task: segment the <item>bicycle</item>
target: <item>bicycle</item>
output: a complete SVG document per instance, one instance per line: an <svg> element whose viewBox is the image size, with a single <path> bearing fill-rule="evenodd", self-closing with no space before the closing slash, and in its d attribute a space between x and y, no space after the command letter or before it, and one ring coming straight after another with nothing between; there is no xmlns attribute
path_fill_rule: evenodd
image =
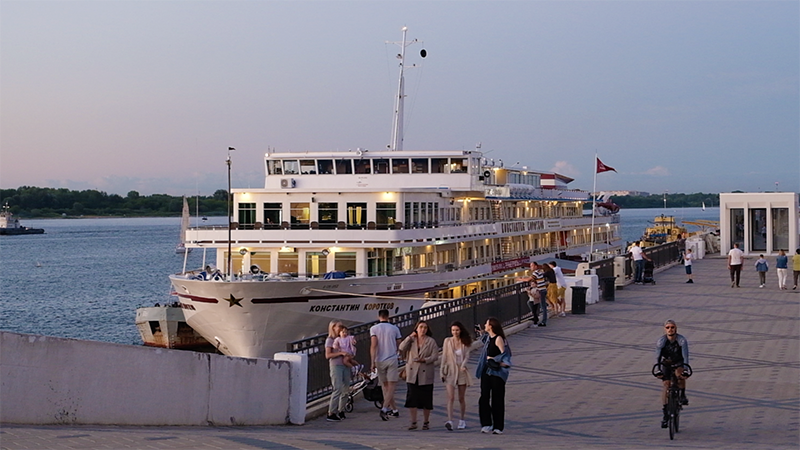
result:
<svg viewBox="0 0 800 450"><path fill-rule="evenodd" d="M683 406L681 402L680 389L677 382L678 378L674 371L679 368L683 368L682 378L689 378L692 374L692 369L690 365L684 363L674 364L667 360L663 361L654 365L651 372L656 377L670 382L667 399L666 409L668 421L668 426L670 439L674 441L674 435L679 432L680 412ZM661 367L667 369L662 372Z"/></svg>

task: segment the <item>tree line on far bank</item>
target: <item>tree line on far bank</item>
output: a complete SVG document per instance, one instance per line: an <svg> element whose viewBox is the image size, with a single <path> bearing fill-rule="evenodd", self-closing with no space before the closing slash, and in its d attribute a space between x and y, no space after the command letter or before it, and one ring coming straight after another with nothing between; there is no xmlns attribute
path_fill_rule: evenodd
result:
<svg viewBox="0 0 800 450"><path fill-rule="evenodd" d="M674 193L676 194L653 194L646 196L612 196L611 201L623 208L633 209L642 208L663 208L665 199L667 208L701 207L704 205L707 207L719 206L719 194L694 193L692 194Z"/></svg>
<svg viewBox="0 0 800 450"><path fill-rule="evenodd" d="M11 212L19 216L32 218L96 216L159 217L180 216L182 209L182 197L159 194L144 196L133 190L122 196L95 190L76 191L63 188L44 188L25 186L15 189L0 189L0 204L9 203ZM225 216L227 208L227 190L219 189L211 196L194 196L189 199L192 215L196 214L198 200L200 216ZM666 194L667 208L698 207L704 205L710 207L719 205L719 194L696 193L692 194L677 194ZM648 196L615 196L610 200L623 208L660 208L664 206L664 194L653 194ZM587 202L584 207L591 208L591 202Z"/></svg>
<svg viewBox="0 0 800 450"><path fill-rule="evenodd" d="M8 204L12 213L24 217L38 218L91 216L126 217L158 217L181 216L183 204L182 196L172 196L164 194L141 195L133 189L124 196L93 190L76 191L63 188L44 188L24 186L16 189L0 189L0 205ZM188 199L192 216L197 210L197 202L199 197L199 214L207 216L226 216L228 191L220 189L211 196L194 196Z"/></svg>

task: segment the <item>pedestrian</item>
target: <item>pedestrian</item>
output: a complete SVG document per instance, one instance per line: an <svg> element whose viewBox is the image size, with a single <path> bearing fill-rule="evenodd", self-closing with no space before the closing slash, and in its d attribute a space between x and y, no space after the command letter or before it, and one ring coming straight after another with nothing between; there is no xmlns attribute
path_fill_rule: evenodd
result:
<svg viewBox="0 0 800 450"><path fill-rule="evenodd" d="M552 308L558 314L558 289L556 276L554 271L551 266L547 264L540 265L542 266L544 277L547 283L546 292L546 300L547 306Z"/></svg>
<svg viewBox="0 0 800 450"><path fill-rule="evenodd" d="M407 394L404 406L410 410L410 423L407 430L417 430L417 415L418 409L423 409L423 421L422 430L429 430L430 413L433 408L433 386L435 378L435 364L438 359L439 349L426 321L419 320L410 335L400 343L399 349L406 357L407 364L405 368L407 388Z"/></svg>
<svg viewBox="0 0 800 450"><path fill-rule="evenodd" d="M546 296L546 286L547 284L539 264L534 261L529 264L531 276L529 277L518 278L517 282L528 282L529 284L526 290L528 297L527 304L531 313L531 320L535 326L539 324L539 311L543 300ZM546 323L547 316L546 303L545 301L544 310L544 319L542 323Z"/></svg>
<svg viewBox="0 0 800 450"><path fill-rule="evenodd" d="M567 284L561 268L557 266L557 261L553 261L549 264L555 273L557 288L557 308L556 313L561 317L566 317L566 307L565 296Z"/></svg>
<svg viewBox="0 0 800 450"><path fill-rule="evenodd" d="M358 366L360 365L355 358L356 351L356 340L354 336L350 335L347 327L343 325L339 327L339 336L334 341L334 351L346 353L342 360L345 366L351 369L351 372L359 373Z"/></svg>
<svg viewBox="0 0 800 450"><path fill-rule="evenodd" d="M467 364L472 343L472 339L466 327L460 321L454 321L450 326L451 336L444 340L442 350L442 361L440 367L440 374L447 391L447 420L444 426L451 431L453 427L453 412L456 390L460 405L460 419L457 426L459 430L466 429L465 415L466 411L466 403L465 396L467 387L472 385L471 376L468 371Z"/></svg>
<svg viewBox="0 0 800 450"><path fill-rule="evenodd" d="M342 321L337 320L333 320L329 322L328 333L325 344L325 356L329 363L329 367L332 389L328 410L327 420L337 422L345 419L345 408L347 401L347 396L351 380L351 373L350 368L344 365L343 358L347 353L335 349L335 341L343 327Z"/></svg>
<svg viewBox="0 0 800 450"><path fill-rule="evenodd" d="M379 323L370 328L371 343L370 347L371 365L371 370L376 371L382 386L384 400L379 415L386 422L390 416L397 417L399 416L394 397L396 385L399 380L398 355L398 345L401 341L401 332L396 325L389 323L389 310L383 309L378 312Z"/></svg>
<svg viewBox="0 0 800 450"><path fill-rule="evenodd" d="M481 433L503 434L504 426L504 406L505 388L511 365L511 351L500 323L497 318L491 317L486 320L481 336L483 346L476 371L476 377L480 378L481 393L479 401L479 415L481 423Z"/></svg>
<svg viewBox="0 0 800 450"><path fill-rule="evenodd" d="M785 251L781 249L776 259L776 272L777 270L779 289L782 290L786 290L786 282L788 274L788 257L785 253Z"/></svg>
<svg viewBox="0 0 800 450"><path fill-rule="evenodd" d="M688 278L686 283L693 283L692 274L692 263L694 258L691 247L685 251L683 257L685 268L685 272Z"/></svg>
<svg viewBox="0 0 800 450"><path fill-rule="evenodd" d="M793 257L793 290L797 289L798 281L798 277L800 277L800 248L798 248L795 255Z"/></svg>
<svg viewBox="0 0 800 450"><path fill-rule="evenodd" d="M631 255L634 265L634 284L643 284L643 275L645 267L645 260L652 261L645 253L641 247L638 241L630 248L629 252Z"/></svg>
<svg viewBox="0 0 800 450"><path fill-rule="evenodd" d="M733 248L729 252L727 258L727 266L730 273L731 283L731 287L739 287L741 270L744 260L744 253L739 248L739 244L735 243ZM800 249L798 251L800 255Z"/></svg>
<svg viewBox="0 0 800 450"><path fill-rule="evenodd" d="M763 254L762 253L757 261L756 259L755 266L756 270L759 276L759 284L760 282L759 288L763 288L766 282L766 274L768 270L768 263Z"/></svg>

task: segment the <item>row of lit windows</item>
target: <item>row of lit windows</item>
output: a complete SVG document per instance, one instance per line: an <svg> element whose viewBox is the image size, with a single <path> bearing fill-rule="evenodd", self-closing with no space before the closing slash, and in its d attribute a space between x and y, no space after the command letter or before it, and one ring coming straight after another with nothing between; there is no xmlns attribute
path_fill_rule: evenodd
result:
<svg viewBox="0 0 800 450"><path fill-rule="evenodd" d="M334 174L391 174L468 173L469 158L372 158L346 159L301 159L267 160L267 174L272 175L304 175L317 174L321 175Z"/></svg>

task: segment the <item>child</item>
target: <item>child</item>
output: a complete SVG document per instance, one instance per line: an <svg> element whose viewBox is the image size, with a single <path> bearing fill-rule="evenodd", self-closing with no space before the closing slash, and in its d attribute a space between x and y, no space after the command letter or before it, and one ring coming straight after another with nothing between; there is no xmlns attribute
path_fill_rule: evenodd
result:
<svg viewBox="0 0 800 450"><path fill-rule="evenodd" d="M768 265L767 260L764 259L764 255L761 254L759 259L755 263L756 270L758 271L760 282L760 288L763 288L766 282L766 273L768 270Z"/></svg>
<svg viewBox="0 0 800 450"><path fill-rule="evenodd" d="M359 364L354 358L356 351L356 341L354 337L349 335L349 329L345 326L341 326L339 334L339 337L334 340L334 350L341 352L347 353L347 355L343 356L343 364L347 367L352 368L358 366Z"/></svg>

